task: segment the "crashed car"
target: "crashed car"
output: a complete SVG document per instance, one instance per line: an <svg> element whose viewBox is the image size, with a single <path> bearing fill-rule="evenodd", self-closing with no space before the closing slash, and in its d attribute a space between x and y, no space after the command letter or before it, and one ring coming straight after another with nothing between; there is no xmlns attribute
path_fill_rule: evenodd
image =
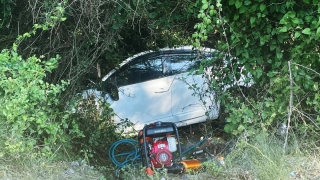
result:
<svg viewBox="0 0 320 180"><path fill-rule="evenodd" d="M184 46L175 48L165 48L158 51L148 51L137 54L127 59L120 64L118 68L111 70L102 80L103 87L101 90L93 89L86 90L82 94L83 99L93 95L109 103L116 115L112 118L116 124L122 120L127 119L133 123L133 127L125 129L125 133L140 131L145 125L156 121L169 122L173 122L179 127L216 119L219 117L220 102L216 100L215 93L208 90L207 84L208 78L202 74L192 73L192 71L199 68L201 60L208 58L213 58L216 50L208 48L204 48L197 50L190 46ZM236 83L244 85L244 76ZM207 94L205 95L200 96L203 92Z"/></svg>

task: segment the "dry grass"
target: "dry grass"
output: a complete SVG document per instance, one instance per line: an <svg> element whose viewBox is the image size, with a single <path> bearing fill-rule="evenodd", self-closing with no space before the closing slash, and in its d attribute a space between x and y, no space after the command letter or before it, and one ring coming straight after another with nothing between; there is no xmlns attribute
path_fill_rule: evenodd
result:
<svg viewBox="0 0 320 180"><path fill-rule="evenodd" d="M222 142L215 139L210 139L200 148L206 148L211 151L219 151L214 156L225 155L224 159L226 166L224 167L219 164L217 160L213 160L205 163L202 170L188 172L184 174L169 174L159 168L152 177L145 175L144 168L140 166L130 166L118 172L121 179L140 180L195 180L214 179L253 180L257 179L262 180L267 180L274 179L285 180L296 179L301 180L308 179L312 180L320 179L320 160L319 149L315 143L306 143L301 140L293 139L290 140L285 152L283 152L283 140L273 136L262 135L249 139L240 138L232 142L233 146L225 142L226 145L224 149L215 148L214 146L221 146ZM0 159L0 180L45 180L49 179L56 180L72 180L81 179L86 180L101 179L117 179L112 176L113 171L107 170L98 171L91 167L82 163L76 165L69 160L57 161L57 158L52 158L33 153L35 154L25 154L15 158ZM224 155L227 149L228 154Z"/></svg>
<svg viewBox="0 0 320 180"><path fill-rule="evenodd" d="M77 163L76 164L68 161L60 161L52 160L52 157L36 154L37 153L31 154L24 154L14 158L13 157L4 159L4 158L0 159L0 180L91 180L104 179L103 175L92 167L85 164Z"/></svg>
<svg viewBox="0 0 320 180"><path fill-rule="evenodd" d="M243 139L239 139L237 145L226 159L226 164L229 166L224 174L225 179L257 179L261 180L278 179L284 180L291 179L319 179L320 175L320 161L319 150L315 144L305 143L300 143L303 141L292 138L284 153L283 146L284 141L274 136L269 136L261 134L250 141Z"/></svg>
<svg viewBox="0 0 320 180"><path fill-rule="evenodd" d="M182 175L168 174L160 170L152 177L147 177L144 173L144 169L141 167L130 167L127 169L120 172L122 179L140 180L155 179L178 180L183 179L194 180L213 179L252 180L288 180L292 179L303 180L308 179L313 180L320 179L320 156L319 152L320 148L317 147L316 144L304 143L303 140L299 140L292 138L286 148L285 153L283 150L283 146L284 140L278 137L261 134L251 139L240 138L235 142L233 147L228 149L228 154L224 160L227 167L222 167L216 160L204 163L204 167L202 170L190 172ZM216 143L217 139L211 139L212 142L208 142L203 146L207 146L208 150L214 150L214 145L221 146L220 142ZM220 152L215 156L217 157L225 152Z"/></svg>

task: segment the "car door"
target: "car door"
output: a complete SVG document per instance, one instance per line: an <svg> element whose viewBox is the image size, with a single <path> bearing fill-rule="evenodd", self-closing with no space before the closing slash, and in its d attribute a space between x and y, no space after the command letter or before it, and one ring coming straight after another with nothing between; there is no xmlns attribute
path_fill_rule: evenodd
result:
<svg viewBox="0 0 320 180"><path fill-rule="evenodd" d="M188 52L177 54L170 56L171 69L172 73L170 77L170 80L172 84L171 97L172 113L174 118L177 118L181 125L193 124L194 123L201 122L206 120L205 114L207 110L206 105L202 102L207 100L205 99L200 100L200 94L205 92L206 84L201 74L190 74L191 70L199 67L200 62L198 58L196 53Z"/></svg>
<svg viewBox="0 0 320 180"><path fill-rule="evenodd" d="M171 93L168 78L163 75L163 63L162 56L158 53L152 53L150 54L144 55L133 60L114 73L109 79L109 81L113 81L118 88L119 97L117 101L113 101L111 106L116 114L120 119L127 119L134 123L135 130L139 130L143 128L145 124L148 124L155 121L161 121L166 122L171 121L172 117L171 106Z"/></svg>

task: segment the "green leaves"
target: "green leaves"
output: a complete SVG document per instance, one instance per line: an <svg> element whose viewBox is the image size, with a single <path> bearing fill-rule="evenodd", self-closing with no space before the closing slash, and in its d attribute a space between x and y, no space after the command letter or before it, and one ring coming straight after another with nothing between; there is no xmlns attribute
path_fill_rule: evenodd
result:
<svg viewBox="0 0 320 180"><path fill-rule="evenodd" d="M320 35L320 27L318 27L316 33L318 35Z"/></svg>
<svg viewBox="0 0 320 180"><path fill-rule="evenodd" d="M295 32L294 36L295 38L299 38L301 34L300 32Z"/></svg>
<svg viewBox="0 0 320 180"><path fill-rule="evenodd" d="M215 10L213 5L211 5L208 1L204 0L202 0L203 5L202 5L200 10L197 16L200 21L200 22L195 25L194 28L197 31L193 34L192 35L193 40L194 38L193 44L194 46L199 47L200 47L200 43L203 41L207 41L208 39L208 34L212 32L213 30L213 18L215 14L216 16L217 11ZM218 23L221 21L217 20L216 23Z"/></svg>
<svg viewBox="0 0 320 180"><path fill-rule="evenodd" d="M154 18L158 15L157 14L156 12L153 12L149 13L149 18L153 19Z"/></svg>
<svg viewBox="0 0 320 180"><path fill-rule="evenodd" d="M205 3L204 5L203 3L202 10L206 10L209 6L208 3Z"/></svg>
<svg viewBox="0 0 320 180"><path fill-rule="evenodd" d="M250 17L250 24L253 25L256 19L256 17Z"/></svg>
<svg viewBox="0 0 320 180"><path fill-rule="evenodd" d="M242 5L242 2L244 1L240 0L236 0L235 5L238 10Z"/></svg>
<svg viewBox="0 0 320 180"><path fill-rule="evenodd" d="M286 26L282 26L284 27L280 28L279 32L287 32L287 30L288 30Z"/></svg>
<svg viewBox="0 0 320 180"><path fill-rule="evenodd" d="M310 35L311 33L310 28L306 28L301 32L304 34Z"/></svg>
<svg viewBox="0 0 320 180"><path fill-rule="evenodd" d="M286 116L289 103L290 90L294 95L293 106L300 112L308 114L317 114L320 106L320 101L314 102L313 100L319 97L319 89L318 84L319 78L319 74L316 75L310 72L320 72L319 53L320 27L319 12L319 7L317 3L310 3L287 1L283 3L275 4L270 1L251 1L231 0L229 1L222 1L222 17L216 16L212 16L213 13L209 13L211 19L212 23L208 25L208 21L204 18L209 12L204 11L200 12L199 19L202 23L201 26L197 26L197 34L193 34L193 38L197 38L198 45L202 44L201 37L205 34L208 38L213 37L219 40L213 45L221 52L229 53L238 58L232 63L233 67L242 66L246 66L246 72L250 73L255 81L254 87L257 94L263 94L262 97L246 97L242 102L234 94L221 99L231 103L224 103L227 107L227 113L230 113L225 128L227 132L237 135L248 132L257 132L256 129L263 130L267 130L271 128ZM226 83L235 76L239 78L239 73L235 70L232 71L228 64L222 68L211 73L218 78L210 82L216 85L220 82ZM295 115L295 123L299 126L307 128L304 124L305 120ZM300 64L294 68L292 65L292 76L290 79L287 62ZM206 25L214 26L220 34L215 34L205 28ZM308 103L313 104L317 104L315 109L312 105L305 105ZM290 88L290 80L294 85ZM206 5L204 8L210 9ZM206 68L204 64L202 69ZM306 97L310 97L308 101Z"/></svg>
<svg viewBox="0 0 320 180"><path fill-rule="evenodd" d="M0 125L5 121L8 132L12 133L12 140L18 142L6 144L11 151L17 151L21 152L30 149L28 147L35 145L36 141L28 142L30 141L23 142L17 140L25 138L24 135L28 136L27 138L33 138L50 143L54 143L58 139L57 136L63 132L59 122L55 122L54 119L56 119L58 114L53 106L56 106L58 102L57 96L64 88L66 84L61 85L57 84L56 85L45 83L43 79L45 78L47 72L57 67L57 63L59 56L52 58L44 63L39 59L33 56L25 60L14 51L18 48L15 43L11 52L7 50L3 50L0 55L0 61L2 65L0 69L0 89L6 93L0 95L0 102L7 102L5 103L0 103Z"/></svg>
<svg viewBox="0 0 320 180"><path fill-rule="evenodd" d="M264 4L260 4L260 11L262 12L266 9L266 5Z"/></svg>

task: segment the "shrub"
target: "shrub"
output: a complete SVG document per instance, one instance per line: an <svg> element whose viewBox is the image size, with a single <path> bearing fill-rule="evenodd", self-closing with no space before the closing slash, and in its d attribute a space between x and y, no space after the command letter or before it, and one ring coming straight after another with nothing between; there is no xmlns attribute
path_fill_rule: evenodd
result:
<svg viewBox="0 0 320 180"><path fill-rule="evenodd" d="M63 129L67 128L65 119L59 119L61 114L59 110L56 106L59 102L57 95L64 90L68 83L64 81L57 85L46 83L44 80L46 73L50 72L57 67L59 56L50 59L44 62L40 59L34 56L30 57L25 60L15 52L16 47L11 50L3 50L0 54L0 110L0 124L6 131L2 133L1 137L4 141L7 152L23 152L31 149L35 145L44 145L48 150L50 144L54 144L58 139L61 141L67 140L65 138Z"/></svg>
<svg viewBox="0 0 320 180"><path fill-rule="evenodd" d="M107 160L107 155L108 149L110 145L121 137L121 130L120 126L114 122L112 117L115 115L109 104L107 102L103 101L102 97L97 97L94 95L90 95L89 94L87 98L83 98L80 94L73 97L68 106L69 110L69 117L70 121L72 120L79 130L79 131L83 135L74 137L71 143L74 149L78 151L82 157L85 157L88 162L92 162L97 163L98 161L103 162Z"/></svg>

